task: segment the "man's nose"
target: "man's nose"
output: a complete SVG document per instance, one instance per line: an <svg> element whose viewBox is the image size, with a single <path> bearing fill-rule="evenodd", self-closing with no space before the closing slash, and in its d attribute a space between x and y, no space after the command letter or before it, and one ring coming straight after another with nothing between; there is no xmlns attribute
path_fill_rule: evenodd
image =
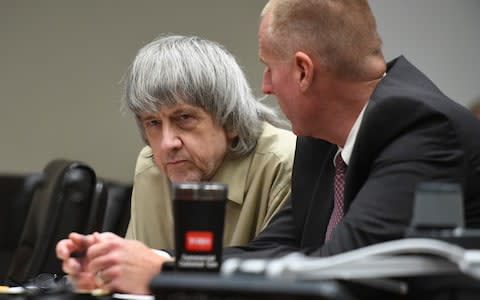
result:
<svg viewBox="0 0 480 300"><path fill-rule="evenodd" d="M181 147L182 143L181 139L178 133L174 130L168 128L164 128L163 130L161 144L163 149L165 150L169 150Z"/></svg>

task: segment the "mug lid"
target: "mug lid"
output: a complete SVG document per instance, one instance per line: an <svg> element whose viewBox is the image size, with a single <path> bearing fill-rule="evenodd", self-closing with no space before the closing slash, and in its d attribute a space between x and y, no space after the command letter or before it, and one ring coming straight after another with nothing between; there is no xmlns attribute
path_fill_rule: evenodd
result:
<svg viewBox="0 0 480 300"><path fill-rule="evenodd" d="M223 200L227 198L228 189L228 185L226 184L215 182L183 182L181 183L172 183L172 191L173 199L182 200Z"/></svg>

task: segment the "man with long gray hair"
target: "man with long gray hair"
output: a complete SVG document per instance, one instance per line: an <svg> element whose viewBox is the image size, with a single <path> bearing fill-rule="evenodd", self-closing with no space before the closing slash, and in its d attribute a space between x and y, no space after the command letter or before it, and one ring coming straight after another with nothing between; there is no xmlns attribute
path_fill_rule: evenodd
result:
<svg viewBox="0 0 480 300"><path fill-rule="evenodd" d="M131 215L127 238L139 240L156 249L173 248L173 226L170 190L171 182L196 181L214 181L228 184L229 188L224 239L224 245L240 245L246 243L262 230L271 218L290 195L290 176L294 151L295 136L290 132L271 125L281 126L280 120L273 110L255 99L244 74L232 55L217 43L197 37L175 36L165 36L151 42L139 51L130 69L126 83L125 104L135 116L146 145L138 157L135 173Z"/></svg>
<svg viewBox="0 0 480 300"><path fill-rule="evenodd" d="M166 259L150 249L173 249L173 223L170 190L171 182L198 181L214 181L228 184L229 190L225 216L224 245L241 245L247 243L265 227L290 196L290 182L296 138L290 131L278 128L282 123L274 111L255 99L241 69L232 55L219 44L197 37L173 36L163 36L143 47L138 53L127 76L125 94L126 107L134 114L142 136L147 145L140 152L136 165L130 222L126 240L109 232L85 236L73 233L57 245L57 256L64 261L64 269L81 289L101 287L112 290L145 293L149 292L146 284L151 276L159 271L158 266ZM70 258L70 252L88 249L86 260Z"/></svg>

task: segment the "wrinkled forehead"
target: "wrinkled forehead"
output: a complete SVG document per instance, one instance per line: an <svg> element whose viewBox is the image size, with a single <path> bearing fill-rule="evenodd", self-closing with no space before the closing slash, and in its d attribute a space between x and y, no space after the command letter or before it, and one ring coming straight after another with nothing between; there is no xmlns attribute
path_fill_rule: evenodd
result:
<svg viewBox="0 0 480 300"><path fill-rule="evenodd" d="M211 114L201 107L197 105L190 104L186 102L182 101L178 101L178 102L159 105L155 110L152 110L141 112L137 115L141 118L145 118L147 116L152 116L160 114L166 116L172 115L187 114L194 114L198 115L199 114L206 115L211 119Z"/></svg>
<svg viewBox="0 0 480 300"><path fill-rule="evenodd" d="M285 39L280 35L280 37L277 33L273 33L271 23L272 13L268 9L263 16L260 23L258 33L258 55L260 60L264 63L267 61L271 62L276 61L280 62L282 61L286 61L290 58L288 54L291 54L290 43L291 38Z"/></svg>

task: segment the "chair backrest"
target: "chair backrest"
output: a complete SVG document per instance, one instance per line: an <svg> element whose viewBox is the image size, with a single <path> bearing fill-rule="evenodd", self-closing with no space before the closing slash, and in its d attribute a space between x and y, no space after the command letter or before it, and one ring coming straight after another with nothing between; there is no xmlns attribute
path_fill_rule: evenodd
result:
<svg viewBox="0 0 480 300"><path fill-rule="evenodd" d="M39 173L32 173L28 174L4 174L0 175L0 195L2 203L2 208L0 211L0 233L2 237L0 241L0 280L5 282L7 274L8 267L18 243L35 190L41 183L43 179L43 174Z"/></svg>
<svg viewBox="0 0 480 300"><path fill-rule="evenodd" d="M95 173L92 168L81 162L58 159L50 162L43 171L44 181L36 190L31 203L18 245L8 271L8 277L12 282L23 283L41 273L52 273L62 275L61 262L56 258L55 247L58 241L67 237L70 232L88 233L97 230L102 230L98 227L98 219L103 217L106 198L102 188L98 187Z"/></svg>
<svg viewBox="0 0 480 300"><path fill-rule="evenodd" d="M14 236L10 230L11 224L13 224L13 218L11 214L13 210L13 205L17 203L17 199L22 190L24 181L26 175L22 174L0 174L0 198L1 202L0 217L0 235L3 237L0 240L0 249L10 248L12 244L10 241Z"/></svg>
<svg viewBox="0 0 480 300"><path fill-rule="evenodd" d="M103 225L106 214L108 192L106 184L104 182L97 180L95 187L95 191L93 196L91 205L90 212L85 230L85 233L92 233L96 231L103 231Z"/></svg>
<svg viewBox="0 0 480 300"><path fill-rule="evenodd" d="M9 228L11 236L9 242L10 245L14 245L16 247L23 229L32 200L35 193L39 186L43 183L44 177L43 173L32 173L25 176L22 187L11 206L11 212L10 216L11 220L11 225Z"/></svg>
<svg viewBox="0 0 480 300"><path fill-rule="evenodd" d="M107 187L108 193L104 219L102 227L102 231L112 232L123 237L125 236L130 218L130 210L132 190L132 186L133 185L110 181L106 181L105 184Z"/></svg>

